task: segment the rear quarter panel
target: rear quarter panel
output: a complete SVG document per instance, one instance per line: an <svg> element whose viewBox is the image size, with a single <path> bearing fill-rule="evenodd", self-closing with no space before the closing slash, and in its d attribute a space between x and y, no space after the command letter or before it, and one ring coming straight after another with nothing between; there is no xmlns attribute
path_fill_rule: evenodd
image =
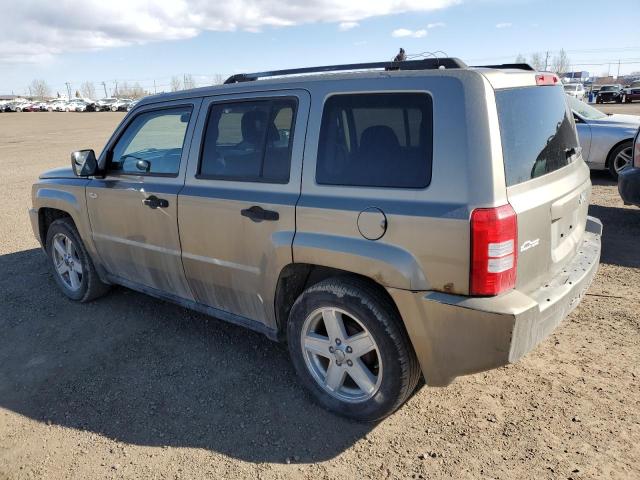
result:
<svg viewBox="0 0 640 480"><path fill-rule="evenodd" d="M435 290L464 294L469 292L469 217L472 206L492 206L506 203L501 147L491 139L498 130L493 90L483 76L473 71L453 71L398 75L391 74L386 79L356 79L317 83L312 89L312 100L302 180L302 194L298 204L296 216L297 228L293 246L294 261L330 266L363 274L386 286L414 290ZM423 189L402 189L317 185L315 177L320 125L324 102L331 95L345 93L386 93L395 91L428 93L433 100L433 159L431 184ZM388 227L384 236L377 241L367 240L360 235L357 224L358 214L369 207L375 207L385 212Z"/></svg>

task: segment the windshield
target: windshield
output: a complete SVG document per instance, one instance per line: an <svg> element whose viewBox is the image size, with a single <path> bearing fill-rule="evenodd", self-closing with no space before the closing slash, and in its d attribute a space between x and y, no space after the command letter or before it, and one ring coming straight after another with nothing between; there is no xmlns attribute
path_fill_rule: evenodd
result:
<svg viewBox="0 0 640 480"><path fill-rule="evenodd" d="M507 186L512 186L557 170L569 164L575 157L579 148L574 121L565 99L567 96L562 88L548 86L540 87L535 86L497 90L496 97Z"/></svg>
<svg viewBox="0 0 640 480"><path fill-rule="evenodd" d="M566 96L566 99L572 111L576 112L577 114L586 119L590 119L595 120L605 118L607 115L595 108L571 96Z"/></svg>
<svg viewBox="0 0 640 480"><path fill-rule="evenodd" d="M564 90L567 91L576 91L578 87L575 85L564 85Z"/></svg>
<svg viewBox="0 0 640 480"><path fill-rule="evenodd" d="M618 89L618 87L616 86L603 86L601 89L601 91L614 91Z"/></svg>

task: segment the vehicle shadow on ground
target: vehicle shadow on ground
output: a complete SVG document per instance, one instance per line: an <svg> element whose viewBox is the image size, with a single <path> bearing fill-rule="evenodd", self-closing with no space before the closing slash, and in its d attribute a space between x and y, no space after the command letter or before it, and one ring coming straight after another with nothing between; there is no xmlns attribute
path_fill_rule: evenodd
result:
<svg viewBox="0 0 640 480"><path fill-rule="evenodd" d="M0 256L0 406L38 421L95 432L110 438L137 445L205 448L250 462L320 461L335 457L367 434L375 426L355 423L332 415L312 403L297 381L285 348L258 334L122 288L115 288L105 297L89 304L78 304L67 300L58 292L41 251L35 249Z"/></svg>
<svg viewBox="0 0 640 480"><path fill-rule="evenodd" d="M589 205L589 215L599 218L603 224L601 262L603 263L627 267L640 268L640 254L635 247L640 237L640 208L628 208L593 205Z"/></svg>
<svg viewBox="0 0 640 480"><path fill-rule="evenodd" d="M620 207L593 205L589 205L589 215L599 218L603 224L601 262L618 266L640 268L640 254L631 246L636 244L640 234L640 209L634 207L628 208L624 207L620 198ZM591 180L593 185L616 186L616 181L606 171L591 171ZM616 187L615 196L619 198Z"/></svg>
<svg viewBox="0 0 640 480"><path fill-rule="evenodd" d="M617 183L608 171L607 169L602 171L591 171L590 174L591 180L593 185L603 185L608 186L617 185Z"/></svg>

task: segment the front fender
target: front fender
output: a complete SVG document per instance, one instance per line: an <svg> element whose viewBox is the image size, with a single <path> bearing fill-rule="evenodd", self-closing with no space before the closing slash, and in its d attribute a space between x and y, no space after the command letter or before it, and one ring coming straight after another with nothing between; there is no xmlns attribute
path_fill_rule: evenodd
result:
<svg viewBox="0 0 640 480"><path fill-rule="evenodd" d="M411 290L429 290L431 287L416 259L407 251L401 248L380 242L357 238L306 232L296 233L293 245L293 258L295 263L305 263L329 267L348 271L371 278L383 286Z"/></svg>
<svg viewBox="0 0 640 480"><path fill-rule="evenodd" d="M72 179L60 179L42 180L38 183L34 184L32 190L32 210L39 213L42 208L49 208L59 210L68 214L72 218L88 252L96 264L98 257L92 238L90 225L86 207L85 188L88 183L88 179L74 178ZM40 238L42 244L44 245L46 238Z"/></svg>

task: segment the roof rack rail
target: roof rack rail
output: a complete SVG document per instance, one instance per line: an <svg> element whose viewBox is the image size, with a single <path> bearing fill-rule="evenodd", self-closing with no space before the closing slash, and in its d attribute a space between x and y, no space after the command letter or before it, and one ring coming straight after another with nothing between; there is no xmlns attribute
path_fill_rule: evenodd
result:
<svg viewBox="0 0 640 480"><path fill-rule="evenodd" d="M371 69L400 70L426 70L443 68L444 69L452 69L467 68L467 65L458 58L442 57L444 58L430 58L418 60L364 63L333 65L260 72L237 74L231 76L225 80L224 84L231 84L235 83L253 81L261 78L279 76L311 73L332 72Z"/></svg>
<svg viewBox="0 0 640 480"><path fill-rule="evenodd" d="M506 63L504 64L488 65L474 66L474 68L480 68L501 69L517 69L529 71L536 71L533 67L527 63Z"/></svg>

